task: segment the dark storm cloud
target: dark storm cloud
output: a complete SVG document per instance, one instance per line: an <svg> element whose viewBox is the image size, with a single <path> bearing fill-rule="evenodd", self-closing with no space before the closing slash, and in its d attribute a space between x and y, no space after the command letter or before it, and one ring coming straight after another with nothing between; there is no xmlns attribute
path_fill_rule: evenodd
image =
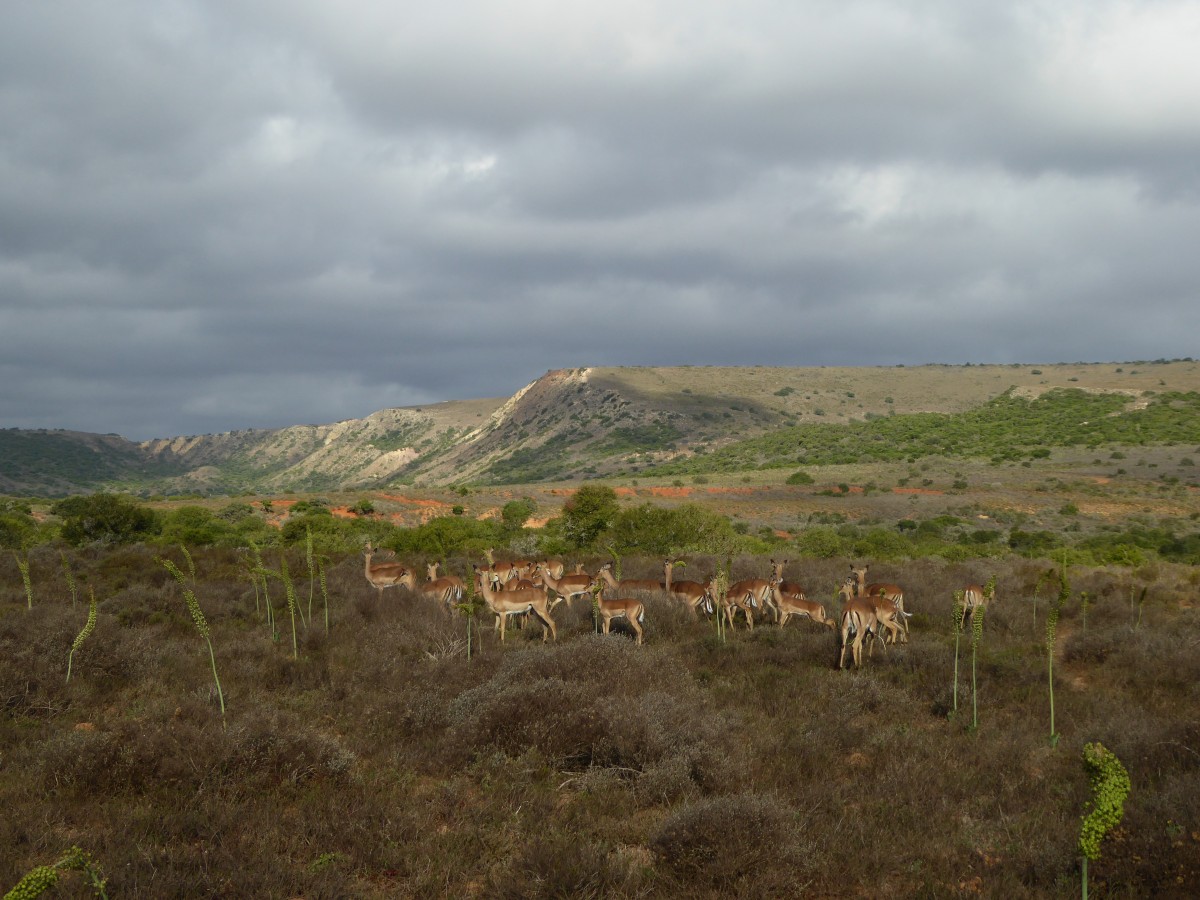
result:
<svg viewBox="0 0 1200 900"><path fill-rule="evenodd" d="M754 364L789 365L1115 360L1193 355L1200 267L1190 238L1200 230L1199 12L1193 4L888 2L488 4L395 8L368 2L116 2L11 3L0 36L0 425L116 431L134 438L337 420L396 405L509 394L549 368L586 365Z"/></svg>

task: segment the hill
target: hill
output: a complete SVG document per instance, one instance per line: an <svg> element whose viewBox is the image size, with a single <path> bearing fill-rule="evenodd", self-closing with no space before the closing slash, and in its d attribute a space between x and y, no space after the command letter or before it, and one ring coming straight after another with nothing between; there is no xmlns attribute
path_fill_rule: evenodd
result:
<svg viewBox="0 0 1200 900"><path fill-rule="evenodd" d="M0 430L0 493L51 496L100 490L221 494L245 491L323 491L413 484L513 484L614 475L722 472L861 460L867 446L892 449L904 435L903 456L909 460L932 454L1011 458L1008 437L1021 437L1014 425L1035 419L1047 426L1015 444L1021 454L1048 441L1064 444L1200 442L1183 423L1196 420L1194 395L1200 394L1200 363L1190 360L1040 365L873 367L600 367L550 371L509 397L382 410L364 418L328 424L167 438L135 443L117 436L61 431ZM833 446L860 448L852 455L832 453ZM934 435L960 435L958 441L930 440ZM1076 429L1055 428L1074 416Z"/></svg>

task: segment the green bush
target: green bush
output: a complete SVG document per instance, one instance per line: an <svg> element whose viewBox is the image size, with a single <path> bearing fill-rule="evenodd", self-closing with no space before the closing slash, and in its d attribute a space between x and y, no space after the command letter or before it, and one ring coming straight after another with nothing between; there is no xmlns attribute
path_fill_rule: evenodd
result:
<svg viewBox="0 0 1200 900"><path fill-rule="evenodd" d="M62 519L61 534L64 540L75 546L91 543L133 543L151 538L161 530L161 521L154 511L139 505L128 496L112 494L96 494L64 499L54 504L50 510Z"/></svg>

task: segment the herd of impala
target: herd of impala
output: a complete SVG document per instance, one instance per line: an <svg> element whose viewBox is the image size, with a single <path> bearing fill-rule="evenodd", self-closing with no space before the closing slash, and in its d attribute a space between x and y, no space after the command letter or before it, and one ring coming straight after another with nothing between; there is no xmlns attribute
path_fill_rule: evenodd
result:
<svg viewBox="0 0 1200 900"><path fill-rule="evenodd" d="M827 615L823 604L809 599L800 585L783 579L787 560L771 561L771 578L741 580L723 588L717 575L704 582L674 579L674 570L680 563L664 560L664 579L616 579L611 562L602 564L593 577L579 565L569 574L559 559L498 561L488 549L486 566L473 565L473 588L495 615L500 639L504 640L508 618L534 616L543 624L543 642L548 634L557 641L557 629L550 612L559 603L582 597L594 598L604 634L609 634L613 619L624 619L633 630L637 644L642 645L645 605L636 595L658 594L674 598L694 615L704 612L722 617L730 628L741 611L749 629L753 631L755 610L769 612L781 628L791 617L805 618L840 632L839 668L844 668L848 651L855 667L860 666L863 643L871 638L886 643L907 643L908 629L904 590L897 584L867 582L868 566L854 567L838 590L842 608L837 620ZM386 588L398 586L449 605L462 601L467 593L467 585L455 575L438 576L439 563L427 564L425 581L419 581L413 568L397 561L374 562L375 551L368 542L364 551L366 579L382 594ZM962 626L975 609L985 606L989 596L978 583L962 588ZM617 596L605 597L606 590Z"/></svg>

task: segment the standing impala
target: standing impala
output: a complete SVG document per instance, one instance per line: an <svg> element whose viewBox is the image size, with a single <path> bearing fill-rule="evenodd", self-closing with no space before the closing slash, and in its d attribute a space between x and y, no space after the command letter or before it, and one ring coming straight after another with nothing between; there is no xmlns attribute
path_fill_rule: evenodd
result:
<svg viewBox="0 0 1200 900"><path fill-rule="evenodd" d="M850 597L843 608L840 617L840 644L839 669L844 669L847 648L851 650L853 664L855 668L860 667L862 644L866 636L877 633L878 625L875 606L865 598Z"/></svg>
<svg viewBox="0 0 1200 900"><path fill-rule="evenodd" d="M898 585L891 583L867 583L868 566L857 568L851 565L851 577L855 584L856 597L882 595L892 602L900 614L898 621L906 636L908 631L907 619L911 615L905 611L905 599L904 590Z"/></svg>
<svg viewBox="0 0 1200 900"><path fill-rule="evenodd" d="M874 630L875 639L882 640L885 645L890 642L894 644L899 640L907 644L907 635L902 624L903 616L892 601L882 594L864 596L857 596L854 578L847 578L839 591L839 597L846 603L855 600L870 604L875 610L877 626ZM881 634L886 631L886 635Z"/></svg>
<svg viewBox="0 0 1200 900"><path fill-rule="evenodd" d="M427 564L428 581L420 587L420 593L425 596L438 599L448 604L461 601L465 593L465 585L458 577L452 576L437 577L438 562Z"/></svg>
<svg viewBox="0 0 1200 900"><path fill-rule="evenodd" d="M557 641L556 625L550 614L551 604L544 590L537 588L502 591L494 591L490 584L490 577L484 572L475 567L477 589L488 606L498 618L501 641L505 639L507 617L532 613L543 623L543 643L547 638L547 631Z"/></svg>
<svg viewBox="0 0 1200 900"><path fill-rule="evenodd" d="M508 582L516 577L517 570L513 563L504 561L496 562L494 558L492 548L486 548L484 553L488 561L491 580L494 585L502 589L507 586Z"/></svg>
<svg viewBox="0 0 1200 900"><path fill-rule="evenodd" d="M665 588L667 593L682 601L694 615L708 597L708 588L700 582L689 580L673 581L673 574L674 564L667 559L664 563Z"/></svg>
<svg viewBox="0 0 1200 900"><path fill-rule="evenodd" d="M604 599L603 594L603 586L598 582L594 582L593 593L601 619L603 635L609 634L612 620L616 618L624 618L635 632L637 645L641 646L643 642L643 626L645 611L642 601L632 598Z"/></svg>
<svg viewBox="0 0 1200 900"><path fill-rule="evenodd" d="M989 600L995 597L989 598L984 587L978 584L968 584L962 590L963 597L962 602L962 611L959 623L960 630L964 627L966 620L974 617L976 608L985 608Z"/></svg>
<svg viewBox="0 0 1200 900"><path fill-rule="evenodd" d="M780 616L779 609L775 605L770 581L766 579L745 579L732 584L728 589L728 598L739 598L747 603L752 607L774 611L776 618Z"/></svg>
<svg viewBox="0 0 1200 900"><path fill-rule="evenodd" d="M788 581L784 579L784 569L789 561L785 559L777 562L771 558L770 562L772 566L772 581L777 582L781 593L801 599L807 599L806 593L802 586L797 583Z"/></svg>
<svg viewBox="0 0 1200 900"><path fill-rule="evenodd" d="M564 575L560 578L555 578L545 570L539 570L541 579L546 588L553 591L569 603L573 598L588 594L594 582L593 578L585 573Z"/></svg>
<svg viewBox="0 0 1200 900"><path fill-rule="evenodd" d="M365 566L364 573L369 583L377 589L381 600L385 588L396 586L403 586L410 590L414 590L414 577L411 569L399 563L392 562L372 564L373 556L375 552L369 540L364 548Z"/></svg>
<svg viewBox="0 0 1200 900"><path fill-rule="evenodd" d="M708 586L708 594L716 604L718 617L724 614L728 628L733 628L736 612L739 608L745 615L749 630L753 631L754 604L751 600L751 595L746 592L735 592L729 588L722 596L718 589L717 577L713 576Z"/></svg>
<svg viewBox="0 0 1200 900"><path fill-rule="evenodd" d="M607 587L623 593L634 592L662 592L665 588L664 584L654 580L642 579L623 579L619 581L612 575L612 563L605 562L598 571L598 577L602 579Z"/></svg>

